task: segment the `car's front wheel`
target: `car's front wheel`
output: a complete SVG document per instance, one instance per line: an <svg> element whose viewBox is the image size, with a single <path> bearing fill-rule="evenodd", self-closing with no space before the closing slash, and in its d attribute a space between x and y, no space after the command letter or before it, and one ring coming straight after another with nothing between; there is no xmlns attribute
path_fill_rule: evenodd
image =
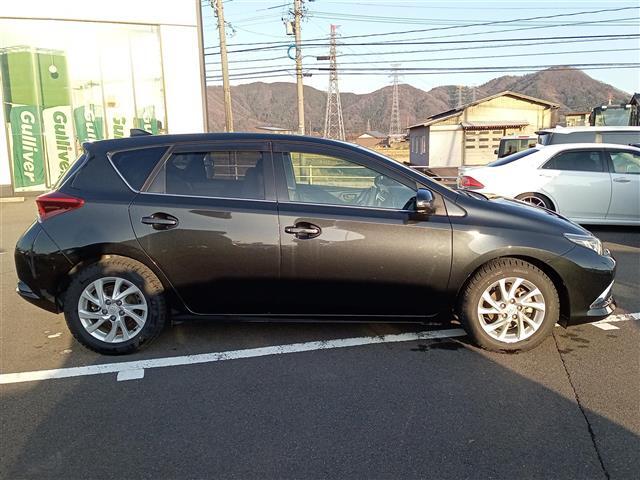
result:
<svg viewBox="0 0 640 480"><path fill-rule="evenodd" d="M503 258L488 263L480 268L468 283L462 296L459 313L468 333L477 345L488 350L497 351L521 351L531 349L543 341L546 336L550 334L559 317L560 308L558 293L552 281L542 270L523 260L511 258Z"/></svg>
<svg viewBox="0 0 640 480"><path fill-rule="evenodd" d="M89 266L82 270L73 278L65 295L64 312L69 329L77 340L89 349L105 354L124 354L133 352L157 336L165 324L167 314L162 284L152 271L141 263L131 259L122 257L109 257Z"/></svg>

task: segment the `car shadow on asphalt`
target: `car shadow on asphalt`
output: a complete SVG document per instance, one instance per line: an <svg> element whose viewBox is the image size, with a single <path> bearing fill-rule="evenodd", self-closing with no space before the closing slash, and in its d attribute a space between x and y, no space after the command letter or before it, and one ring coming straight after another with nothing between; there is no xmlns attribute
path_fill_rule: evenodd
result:
<svg viewBox="0 0 640 480"><path fill-rule="evenodd" d="M1 478L170 478L219 477L250 478L425 478L579 478L632 477L640 468L638 435L594 412L584 412L600 429L592 429L575 397L552 338L533 351L517 355L489 354L471 346L462 338L373 345L148 370L142 380L117 382L112 374L3 386L1 413L3 436ZM603 457L599 446L604 441L616 443L608 449L618 451L618 458ZM220 334L228 334L232 326L215 325ZM253 327L235 325L239 337Z"/></svg>

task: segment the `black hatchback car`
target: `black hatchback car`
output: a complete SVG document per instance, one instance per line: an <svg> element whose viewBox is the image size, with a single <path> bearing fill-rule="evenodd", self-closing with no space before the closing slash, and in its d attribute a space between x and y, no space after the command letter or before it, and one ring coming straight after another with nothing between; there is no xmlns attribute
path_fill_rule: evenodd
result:
<svg viewBox="0 0 640 480"><path fill-rule="evenodd" d="M153 339L171 318L356 320L361 321L420 321L457 316L477 345L493 350L514 351L532 348L548 336L556 322L567 324L602 319L616 308L611 295L616 263L594 235L557 214L515 201L450 190L413 170L372 151L351 144L310 137L255 134L196 134L190 135L142 136L84 144L85 152L51 192L38 197L39 218L18 241L15 254L20 296L49 311L64 312L71 333L85 346L108 355L131 352Z"/></svg>

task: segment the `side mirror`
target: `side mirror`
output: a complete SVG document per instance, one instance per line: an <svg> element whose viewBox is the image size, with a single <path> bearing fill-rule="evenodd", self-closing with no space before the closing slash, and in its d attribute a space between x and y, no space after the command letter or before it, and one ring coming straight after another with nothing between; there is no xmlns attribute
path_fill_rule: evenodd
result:
<svg viewBox="0 0 640 480"><path fill-rule="evenodd" d="M419 188L416 193L415 211L420 214L427 215L433 214L435 211L435 202L434 197L431 191L427 189L423 188Z"/></svg>

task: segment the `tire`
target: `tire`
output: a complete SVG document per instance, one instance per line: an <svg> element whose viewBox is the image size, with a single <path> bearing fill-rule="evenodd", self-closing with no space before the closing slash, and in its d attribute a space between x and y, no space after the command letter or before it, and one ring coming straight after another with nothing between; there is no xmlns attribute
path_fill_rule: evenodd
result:
<svg viewBox="0 0 640 480"><path fill-rule="evenodd" d="M531 205L541 208L545 208L549 210L555 211L555 207L549 198L542 194L529 192L531 193L524 193L517 196L515 198Z"/></svg>
<svg viewBox="0 0 640 480"><path fill-rule="evenodd" d="M101 354L116 355L131 353L148 344L161 332L167 322L167 310L163 286L155 274L140 262L125 257L111 256L84 268L73 277L64 297L64 313L67 324L75 339L86 347ZM98 286L103 294L98 294Z"/></svg>
<svg viewBox="0 0 640 480"><path fill-rule="evenodd" d="M543 271L531 264L522 260L513 258L502 258L490 262L480 267L467 284L460 301L459 312L461 320L468 334L479 347L490 351L515 352L530 350L540 344L552 331L559 318L560 308L558 293L552 281ZM492 301L486 301L487 294ZM503 291L509 294L503 296Z"/></svg>

